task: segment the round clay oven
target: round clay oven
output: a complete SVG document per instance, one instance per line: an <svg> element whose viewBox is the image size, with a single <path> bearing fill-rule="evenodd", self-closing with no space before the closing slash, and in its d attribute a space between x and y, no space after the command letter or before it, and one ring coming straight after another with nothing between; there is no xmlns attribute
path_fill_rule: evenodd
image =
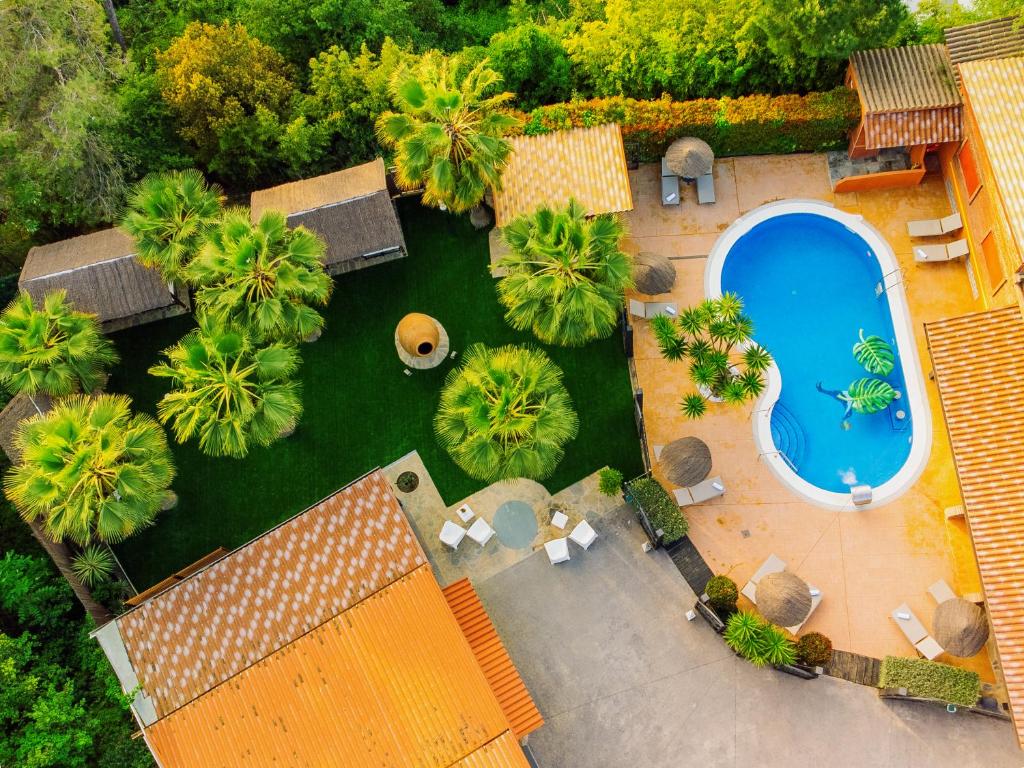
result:
<svg viewBox="0 0 1024 768"><path fill-rule="evenodd" d="M436 322L430 317L421 313L409 313L401 320L397 328L397 337L403 349L410 355L418 357L428 357L436 351L439 341L439 330Z"/></svg>

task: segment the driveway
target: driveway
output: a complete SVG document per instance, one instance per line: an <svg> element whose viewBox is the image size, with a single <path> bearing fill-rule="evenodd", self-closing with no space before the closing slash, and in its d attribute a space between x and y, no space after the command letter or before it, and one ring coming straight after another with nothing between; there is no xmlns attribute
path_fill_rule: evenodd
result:
<svg viewBox="0 0 1024 768"><path fill-rule="evenodd" d="M688 623L684 614L696 598L664 553L642 553L643 537L628 507L618 507L593 521L602 536L586 553L573 545L571 562L552 567L541 551L475 585L547 722L529 741L541 768L675 768L680 765L842 768L968 768L972 766L1022 768L1024 761L1008 723L970 715L951 715L925 706L881 701L872 689L826 677L807 682L770 670L759 670L735 657L701 619Z"/></svg>

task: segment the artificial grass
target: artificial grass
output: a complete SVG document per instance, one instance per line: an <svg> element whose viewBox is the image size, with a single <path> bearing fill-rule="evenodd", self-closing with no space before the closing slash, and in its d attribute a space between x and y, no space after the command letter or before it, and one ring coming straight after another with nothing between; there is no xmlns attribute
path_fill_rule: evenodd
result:
<svg viewBox="0 0 1024 768"><path fill-rule="evenodd" d="M407 377L394 348L394 329L408 311L424 312L438 319L449 333L452 349L460 352L476 341L492 346L511 343L536 344L532 336L507 327L490 272L486 232L475 232L465 218L432 211L408 200L400 207L409 257L338 277L329 306L324 311L327 327L318 342L301 346L304 414L295 434L265 449L255 449L243 460L207 457L193 443L173 446L178 475L172 486L179 496L178 507L158 517L156 524L115 548L136 587L143 589L219 547L235 548L367 472L417 449L446 503L452 504L485 486L462 472L435 440L432 421L445 375L459 360ZM642 471L626 361L618 334L576 350L542 346L562 371L579 415L580 430L546 487L554 493L608 464L632 478ZM109 391L132 395L137 409L153 413L168 384L145 373L162 351L176 342L193 324L191 317L180 317L127 330L113 336L123 360L111 377Z"/></svg>

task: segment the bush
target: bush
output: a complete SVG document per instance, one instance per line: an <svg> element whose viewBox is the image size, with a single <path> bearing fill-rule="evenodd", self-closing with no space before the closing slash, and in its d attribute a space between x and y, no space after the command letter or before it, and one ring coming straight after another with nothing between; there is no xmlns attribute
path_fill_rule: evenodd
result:
<svg viewBox="0 0 1024 768"><path fill-rule="evenodd" d="M607 467L599 471L599 491L604 495L611 497L618 495L622 491L623 475L621 471Z"/></svg>
<svg viewBox="0 0 1024 768"><path fill-rule="evenodd" d="M735 98L701 99L679 102L665 98L646 101L620 97L574 101L540 107L527 116L523 131L528 134L539 134L570 127L588 127L614 121L621 126L627 155L633 160L647 162L658 161L672 141L683 136L695 136L708 142L718 156L819 151L846 147L848 133L860 118L860 107L855 93L845 87L826 92L777 96L754 95Z"/></svg>
<svg viewBox="0 0 1024 768"><path fill-rule="evenodd" d="M916 659L888 656L882 661L879 688L906 688L909 696L935 699L963 706L973 706L977 701L980 694L980 681L978 673L925 659Z"/></svg>
<svg viewBox="0 0 1024 768"><path fill-rule="evenodd" d="M654 528L663 532L663 542L667 544L681 539L688 532L688 523L683 513L671 495L656 479L644 477L629 482L626 486L628 500L641 508Z"/></svg>
<svg viewBox="0 0 1024 768"><path fill-rule="evenodd" d="M705 592L708 597L708 604L720 617L725 618L735 613L738 596L738 591L736 583L728 577L723 575L717 575L710 578L705 587Z"/></svg>
<svg viewBox="0 0 1024 768"><path fill-rule="evenodd" d="M756 666L772 665L777 666L793 664L796 659L795 647L782 630L751 612L739 611L729 617L723 637L728 645L739 654Z"/></svg>
<svg viewBox="0 0 1024 768"><path fill-rule="evenodd" d="M819 633L811 632L799 638L796 644L796 651L798 659L803 663L809 666L824 666L828 664L832 655L832 644L829 638Z"/></svg>

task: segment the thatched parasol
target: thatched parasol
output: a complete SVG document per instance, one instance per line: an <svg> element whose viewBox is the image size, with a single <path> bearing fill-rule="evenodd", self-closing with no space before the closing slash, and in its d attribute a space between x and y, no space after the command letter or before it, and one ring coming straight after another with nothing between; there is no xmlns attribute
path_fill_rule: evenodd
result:
<svg viewBox="0 0 1024 768"><path fill-rule="evenodd" d="M796 575L787 571L783 571L765 575L756 586L756 604L759 611L766 619L780 626L787 627L799 624L805 620L810 613L812 602L809 585Z"/></svg>
<svg viewBox="0 0 1024 768"><path fill-rule="evenodd" d="M710 472L712 466L710 449L704 442L695 437L685 437L674 441L667 445L662 451L659 458L659 462L669 481L678 486L687 487L697 484L706 478Z"/></svg>
<svg viewBox="0 0 1024 768"><path fill-rule="evenodd" d="M665 160L668 167L675 174L685 179L695 179L705 174L711 173L714 159L714 152L707 143L697 137L684 137L673 142L666 151Z"/></svg>
<svg viewBox="0 0 1024 768"><path fill-rule="evenodd" d="M944 601L937 607L933 619L933 632L935 640L942 646L944 650L952 655L963 658L975 655L984 647L988 637L988 625L984 611L978 606L962 598L955 598Z"/></svg>
<svg viewBox="0 0 1024 768"><path fill-rule="evenodd" d="M670 259L664 256L650 252L642 252L634 258L633 267L633 277L635 285L637 291L647 295L653 295L670 292L673 287L676 277L676 270Z"/></svg>

